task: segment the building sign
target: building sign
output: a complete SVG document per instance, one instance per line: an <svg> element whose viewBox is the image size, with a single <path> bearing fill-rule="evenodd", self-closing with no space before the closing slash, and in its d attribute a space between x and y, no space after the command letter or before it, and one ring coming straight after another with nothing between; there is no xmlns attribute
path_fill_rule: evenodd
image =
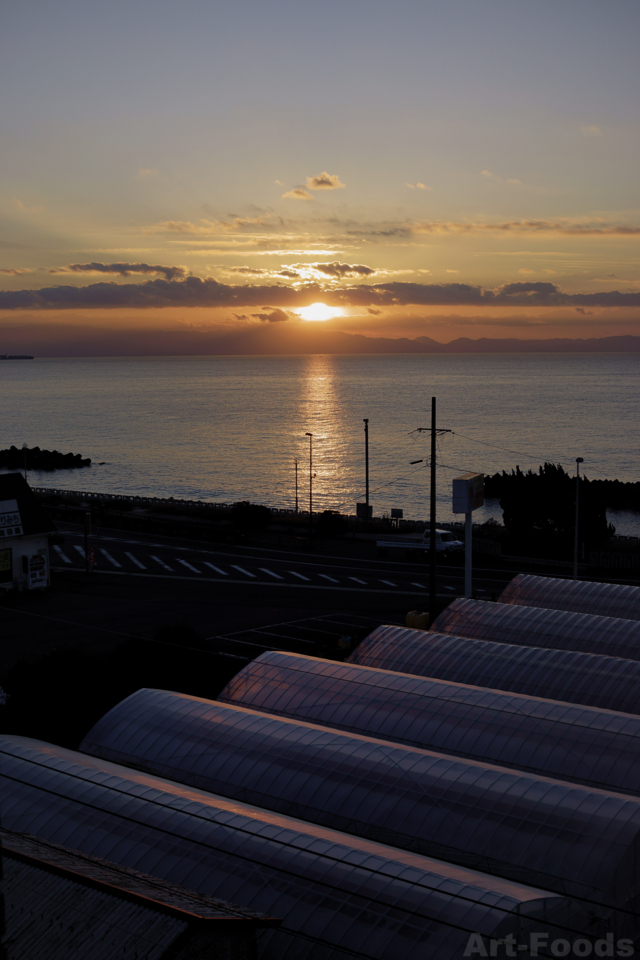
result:
<svg viewBox="0 0 640 960"><path fill-rule="evenodd" d="M23 535L22 523L18 508L17 499L0 501L0 540L10 537L19 536Z"/></svg>
<svg viewBox="0 0 640 960"><path fill-rule="evenodd" d="M29 557L28 562L28 588L31 589L47 586L47 581L46 558L42 555L37 554Z"/></svg>
<svg viewBox="0 0 640 960"><path fill-rule="evenodd" d="M12 552L11 547L7 549L0 549L0 583L10 582L13 580L12 559Z"/></svg>
<svg viewBox="0 0 640 960"><path fill-rule="evenodd" d="M484 504L484 475L477 473L467 473L453 479L453 513L470 513Z"/></svg>

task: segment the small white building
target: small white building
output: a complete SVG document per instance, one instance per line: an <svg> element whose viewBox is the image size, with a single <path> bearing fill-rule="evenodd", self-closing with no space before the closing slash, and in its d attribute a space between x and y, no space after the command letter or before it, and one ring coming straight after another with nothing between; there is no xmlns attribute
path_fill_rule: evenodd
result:
<svg viewBox="0 0 640 960"><path fill-rule="evenodd" d="M49 534L56 534L56 527L47 515L26 481L20 473L0 474L0 590L14 589L25 590L41 589L50 585Z"/></svg>

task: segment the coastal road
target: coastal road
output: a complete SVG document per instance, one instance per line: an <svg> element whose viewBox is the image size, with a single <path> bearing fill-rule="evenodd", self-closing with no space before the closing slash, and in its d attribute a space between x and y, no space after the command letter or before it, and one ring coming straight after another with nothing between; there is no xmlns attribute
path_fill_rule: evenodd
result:
<svg viewBox="0 0 640 960"><path fill-rule="evenodd" d="M392 594L408 603L424 603L428 589L428 569L426 565L354 558L304 554L265 547L195 545L191 542L109 531L88 540L94 551L96 573L127 577L146 577L208 581L230 588L255 587L335 594L338 603L341 594L370 595ZM60 531L65 537L64 544L52 547L51 563L54 570L83 570L85 566L84 536L79 528L61 526ZM474 588L478 597L490 598L499 594L513 574L509 572L481 570L474 578ZM437 572L437 592L444 597L463 595L464 573L460 567L448 568L442 563Z"/></svg>

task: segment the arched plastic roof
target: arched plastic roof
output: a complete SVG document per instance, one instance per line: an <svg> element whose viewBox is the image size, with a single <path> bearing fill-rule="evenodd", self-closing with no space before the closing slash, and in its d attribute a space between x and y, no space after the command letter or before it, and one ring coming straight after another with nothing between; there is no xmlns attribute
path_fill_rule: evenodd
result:
<svg viewBox="0 0 640 960"><path fill-rule="evenodd" d="M349 658L350 662L379 668L570 702L630 713L640 713L640 662L573 651L549 649L486 641L390 626L381 626L372 632L357 648Z"/></svg>
<svg viewBox="0 0 640 960"><path fill-rule="evenodd" d="M440 613L432 626L433 632L507 643L578 651L640 661L640 623L624 619L550 609L458 598Z"/></svg>
<svg viewBox="0 0 640 960"><path fill-rule="evenodd" d="M231 798L453 862L477 868L482 861L487 872L599 902L616 902L611 891L630 891L640 877L640 799L384 741L166 691L143 689L131 695L99 721L83 743L83 749L115 761Z"/></svg>
<svg viewBox="0 0 640 960"><path fill-rule="evenodd" d="M490 937L496 929L545 928L544 911L554 911L559 922L566 921L571 905L545 891L496 878L262 810L48 744L16 737L0 737L0 813L5 829L28 833L85 852L283 919L283 927L260 934L259 960L344 960L354 956L374 960L424 960L426 954L444 960L459 960L471 931Z"/></svg>
<svg viewBox="0 0 640 960"><path fill-rule="evenodd" d="M218 699L260 711L426 749L433 750L611 790L640 795L640 716L445 681L279 652L267 652L247 666L231 680ZM113 726L109 713L86 738L89 743Z"/></svg>
<svg viewBox="0 0 640 960"><path fill-rule="evenodd" d="M518 574L507 586L498 599L500 603L540 607L635 620L640 620L640 587L627 585L584 581L577 581L530 575Z"/></svg>

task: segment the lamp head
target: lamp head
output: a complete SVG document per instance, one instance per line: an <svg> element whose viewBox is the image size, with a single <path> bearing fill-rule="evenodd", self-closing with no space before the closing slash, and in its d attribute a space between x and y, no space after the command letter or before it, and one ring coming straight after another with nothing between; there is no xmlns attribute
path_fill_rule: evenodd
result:
<svg viewBox="0 0 640 960"><path fill-rule="evenodd" d="M585 458L579 457L577 458L576 459L576 463L583 463Z"/></svg>

